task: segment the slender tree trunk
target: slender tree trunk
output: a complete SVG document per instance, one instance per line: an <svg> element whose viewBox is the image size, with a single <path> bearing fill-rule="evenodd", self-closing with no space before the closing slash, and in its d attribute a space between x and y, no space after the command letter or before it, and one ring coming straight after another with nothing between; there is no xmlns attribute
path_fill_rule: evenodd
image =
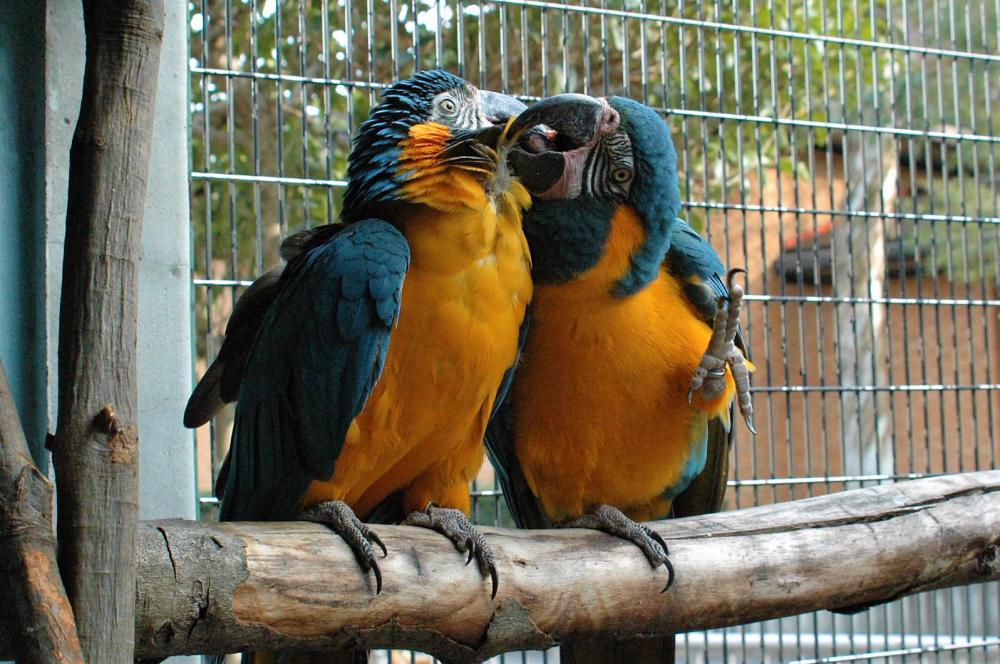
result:
<svg viewBox="0 0 1000 664"><path fill-rule="evenodd" d="M834 230L834 296L848 298L873 299L871 303L840 303L836 309L837 352L840 384L846 389L842 397L842 415L845 474L850 475L869 475L894 472L893 450L887 429L890 423L887 396L883 393L854 388L887 384L888 313L885 305L876 301L885 297L887 222L877 217L848 215ZM848 133L844 141L844 152L847 186L845 209L850 212L892 212L895 206L898 172L898 155L895 141L876 133Z"/></svg>
<svg viewBox="0 0 1000 664"><path fill-rule="evenodd" d="M6 597L20 600L0 604L0 611L12 634L18 660L24 664L49 663L84 664L71 607L66 596L55 560L55 539L52 520L53 486L32 461L2 363L0 363L0 589Z"/></svg>
<svg viewBox="0 0 1000 664"><path fill-rule="evenodd" d="M59 402L57 434L51 449L58 482L59 567L73 608L86 660L96 663L132 662L138 487L137 380L136 376L137 274L160 50L164 20L163 0L84 0L86 60L80 115L72 143L59 338Z"/></svg>

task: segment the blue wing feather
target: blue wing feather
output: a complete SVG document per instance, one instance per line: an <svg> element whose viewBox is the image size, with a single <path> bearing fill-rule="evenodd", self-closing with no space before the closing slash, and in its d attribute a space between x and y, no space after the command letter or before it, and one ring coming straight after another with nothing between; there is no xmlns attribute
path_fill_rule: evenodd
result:
<svg viewBox="0 0 1000 664"><path fill-rule="evenodd" d="M685 283L685 293L693 304L705 315L707 321L711 321L716 312L716 298L728 296L728 289L724 281L726 270L720 258L711 245L685 221L678 219L674 228L670 249L666 256L665 265L670 273Z"/></svg>
<svg viewBox="0 0 1000 664"><path fill-rule="evenodd" d="M230 464L220 512L222 520L283 519L292 518L311 480L330 478L349 426L362 409L384 367L392 329L398 317L402 286L409 263L409 248L404 237L392 225L375 219L358 222L299 255L286 267L279 290L250 353L237 407Z"/></svg>
<svg viewBox="0 0 1000 664"><path fill-rule="evenodd" d="M531 491L515 453L514 421L515 411L512 401L508 398L497 409L488 426L484 442L489 460L494 469L505 499L517 527L535 529L551 527L552 523L543 512L537 498Z"/></svg>
<svg viewBox="0 0 1000 664"><path fill-rule="evenodd" d="M693 441L700 472L685 478L685 486L672 489L669 493L673 499L673 514L678 517L695 515L719 511L722 507L726 489L729 456L734 436L732 423L736 408L731 404L729 411L729 425L717 418L708 421L707 426L698 439ZM720 258L709 242L684 221L678 220L665 262L668 272L683 281L685 294L703 315L707 324L711 325L717 309L717 299L728 295L729 291L725 281L726 270ZM736 345L745 352L741 334L737 331Z"/></svg>
<svg viewBox="0 0 1000 664"><path fill-rule="evenodd" d="M521 528L542 528L551 525L544 516L522 473L515 454L514 441L514 409L509 393L516 375L517 360L505 373L493 410L484 441L488 457L503 491L505 498L517 526ZM519 352L523 349L530 325L530 307L526 312L519 334Z"/></svg>
<svg viewBox="0 0 1000 664"><path fill-rule="evenodd" d="M500 406L506 401L516 373L517 365L520 359L520 355L524 347L530 325L530 304L525 310L524 318L519 329L518 346L518 352L513 365L507 369L503 377L494 402L491 414L491 418L495 416Z"/></svg>

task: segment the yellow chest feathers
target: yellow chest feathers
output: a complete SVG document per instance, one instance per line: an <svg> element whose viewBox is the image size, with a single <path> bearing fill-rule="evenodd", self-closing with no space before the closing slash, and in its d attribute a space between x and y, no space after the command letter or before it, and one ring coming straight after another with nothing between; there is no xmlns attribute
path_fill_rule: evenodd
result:
<svg viewBox="0 0 1000 664"><path fill-rule="evenodd" d="M514 388L516 452L529 484L552 519L573 517L601 502L611 504L635 514L658 514L665 511L659 496L680 477L694 441L698 439L709 415L700 402L688 403L687 394L692 374L709 342L710 329L684 295L682 285L664 270L650 285L630 297L613 297L612 286L629 270L630 258L644 237L639 220L632 211L623 208L612 221L612 228L600 262L570 283L536 288L531 327Z"/></svg>
<svg viewBox="0 0 1000 664"><path fill-rule="evenodd" d="M407 213L397 221L411 247L411 265L404 284L401 317L390 348L389 364L400 359L399 370L420 377L410 383L423 391L440 388L441 394L451 396L438 406L448 408L447 400L465 392L472 398L492 400L504 373L516 359L518 333L532 295L530 254L521 224L523 210L531 199L516 179L478 173L459 166L443 167L435 161L448 134L448 129L434 124L417 126L411 132L411 142L402 144L412 163L428 162L414 169L404 187L410 200L423 203L407 207Z"/></svg>
<svg viewBox="0 0 1000 664"><path fill-rule="evenodd" d="M486 192L483 181L463 169L436 166L434 147L418 141L409 148L411 165L425 156L428 163L414 170L404 187L409 205L394 210L394 222L406 236L412 256L403 287L400 317L392 336L384 370L364 409L349 431L331 482L315 483L304 503L327 499L344 499L363 516L388 495L403 489L406 509L421 509L430 501L467 510L467 483L482 464L482 438L502 377L517 357L519 330L532 295L529 249L521 228L521 213L531 200L516 180L500 192ZM442 141L445 134L431 132L425 139Z"/></svg>

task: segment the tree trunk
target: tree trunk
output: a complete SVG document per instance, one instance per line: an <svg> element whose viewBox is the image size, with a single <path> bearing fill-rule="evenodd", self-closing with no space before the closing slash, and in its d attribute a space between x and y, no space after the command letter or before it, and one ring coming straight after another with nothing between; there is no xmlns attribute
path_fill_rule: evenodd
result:
<svg viewBox="0 0 1000 664"><path fill-rule="evenodd" d="M875 302L866 304L842 303L836 307L838 373L840 384L846 388L841 404L844 448L844 472L850 476L892 473L894 468L893 448L887 430L890 423L888 399L886 393L850 389L854 387L887 384L888 314L885 304ZM846 298L870 298L877 300L885 297L887 226L894 222L875 217L847 215L834 229L834 296ZM869 132L847 133L843 143L847 185L845 207L848 212L894 212L898 173L898 156L896 143L892 138Z"/></svg>
<svg viewBox="0 0 1000 664"><path fill-rule="evenodd" d="M75 613L83 652L89 662L132 662L138 481L137 386L136 373L137 271L159 59L164 19L162 0L84 0L86 61L80 114L70 154L68 205L59 336L59 402L57 434L52 449L58 484L59 567Z"/></svg>
<svg viewBox="0 0 1000 664"><path fill-rule="evenodd" d="M49 663L84 664L72 612L56 564L52 516L53 486L32 461L2 363L0 363L0 590L6 597L20 600L1 604L3 619L12 631L11 644L17 647L14 653L23 664Z"/></svg>
<svg viewBox="0 0 1000 664"><path fill-rule="evenodd" d="M1000 470L932 478L708 516L657 522L654 528L667 540L677 573L676 584L662 595L663 569L652 570L635 546L596 532L579 530L527 531L484 529L498 557L501 590L496 602L489 599L489 583L446 540L428 530L395 526L374 526L390 552L380 563L386 586L376 597L371 576L362 574L352 553L338 537L318 525L302 523L215 524L180 521L148 521L140 527L139 570L137 590L137 654L145 657L252 650L331 650L348 646L410 648L430 653L447 662L477 661L504 651L547 648L563 640L652 636L735 625L822 609L862 607L926 590L1000 579Z"/></svg>

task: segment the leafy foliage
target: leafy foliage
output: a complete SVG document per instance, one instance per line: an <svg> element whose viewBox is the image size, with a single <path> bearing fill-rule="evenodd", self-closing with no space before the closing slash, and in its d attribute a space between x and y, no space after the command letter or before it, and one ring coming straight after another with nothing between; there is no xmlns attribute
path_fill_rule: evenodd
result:
<svg viewBox="0 0 1000 664"><path fill-rule="evenodd" d="M890 135L912 168L920 169L934 196L899 202L909 212L971 216L985 250L961 255L973 274L996 272L997 142L935 139L906 131L996 136L1000 125L1000 93L995 62L921 52L922 48L994 53L1000 48L996 7L981 0L919 0L903 4L880 0L829 3L824 0L793 2L658 0L575 0L545 9L520 5L517 0L488 3L441 0L199 0L191 4L191 83L192 171L226 176L221 179L193 178L194 264L199 278L248 280L276 262L280 237L302 228L337 220L351 136L386 84L422 68L443 67L484 86L532 98L568 91L632 96L670 113L680 156L682 198L689 202L723 203L738 199L753 181L761 186L777 170L805 182L813 177L808 156L823 148L843 150L852 126L895 127ZM198 290L199 332L220 332L230 295L209 287ZM963 250L967 229L961 227L962 241L943 235L941 257ZM699 229L706 223L704 206L686 209L687 218ZM916 48L885 48L885 44L906 44ZM208 314L211 296L217 314ZM245 179L227 182L230 173Z"/></svg>

